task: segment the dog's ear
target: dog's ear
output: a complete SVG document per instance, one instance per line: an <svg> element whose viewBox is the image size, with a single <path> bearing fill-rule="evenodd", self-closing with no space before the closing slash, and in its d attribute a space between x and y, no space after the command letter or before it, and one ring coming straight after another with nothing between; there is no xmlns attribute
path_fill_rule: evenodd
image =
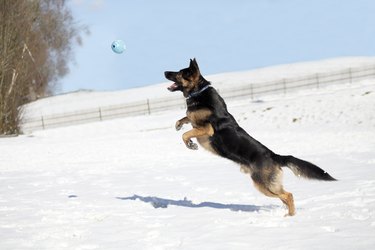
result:
<svg viewBox="0 0 375 250"><path fill-rule="evenodd" d="M191 68L191 70L194 66L193 60L191 58L190 61L189 68Z"/></svg>
<svg viewBox="0 0 375 250"><path fill-rule="evenodd" d="M190 59L190 64L189 68L193 69L197 71L199 71L199 69L196 59L194 58L195 59Z"/></svg>

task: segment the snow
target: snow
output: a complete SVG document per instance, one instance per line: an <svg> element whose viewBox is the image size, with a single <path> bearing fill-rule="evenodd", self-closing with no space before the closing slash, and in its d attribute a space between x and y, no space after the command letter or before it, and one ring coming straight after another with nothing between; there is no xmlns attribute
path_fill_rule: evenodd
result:
<svg viewBox="0 0 375 250"><path fill-rule="evenodd" d="M173 127L176 120L184 116L184 110L177 110L144 116L132 117L35 132L31 134L17 137L0 139L0 249L289 249L371 249L375 247L375 79L291 93L267 96L257 101L243 100L228 102L228 107L241 126L255 138L277 153L290 154L315 163L340 181L334 182L323 182L300 179L294 176L289 169L284 169L284 188L293 193L297 209L295 217L284 217L286 209L279 200L263 196L254 188L249 176L242 174L235 163L216 156L200 148L196 151L188 150L181 141L181 134L189 128L188 124L178 133ZM165 85L156 85L165 92ZM51 107L55 98L48 98ZM64 96L58 96L56 106ZM99 97L94 97L91 102L97 102Z"/></svg>

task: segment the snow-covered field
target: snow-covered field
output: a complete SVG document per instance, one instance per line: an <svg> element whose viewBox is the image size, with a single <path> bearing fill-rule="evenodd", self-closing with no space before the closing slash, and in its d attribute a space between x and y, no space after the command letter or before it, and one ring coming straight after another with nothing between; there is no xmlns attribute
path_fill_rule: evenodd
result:
<svg viewBox="0 0 375 250"><path fill-rule="evenodd" d="M295 217L283 217L286 211L279 200L266 197L254 189L249 176L242 174L236 164L201 149L197 151L188 150L181 141L182 131L176 132L173 127L176 120L184 116L183 110L41 131L15 138L0 138L0 249L222 249L375 249L375 80L368 80L348 85L339 85L313 90L307 90L291 94L268 96L256 101L244 100L227 103L229 110L251 135L279 154L290 154L315 163L339 180L338 182L323 182L298 179L288 169L284 169L284 183L286 189L294 194L297 212Z"/></svg>

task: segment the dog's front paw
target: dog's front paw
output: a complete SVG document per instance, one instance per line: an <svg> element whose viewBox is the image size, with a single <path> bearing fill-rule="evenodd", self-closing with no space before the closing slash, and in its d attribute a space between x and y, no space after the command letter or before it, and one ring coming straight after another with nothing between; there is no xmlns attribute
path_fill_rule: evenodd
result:
<svg viewBox="0 0 375 250"><path fill-rule="evenodd" d="M183 123L179 121L177 121L175 125L176 130L178 131L183 127Z"/></svg>
<svg viewBox="0 0 375 250"><path fill-rule="evenodd" d="M189 140L186 145L187 147L188 148L193 150L197 150L198 149L198 145L191 140Z"/></svg>

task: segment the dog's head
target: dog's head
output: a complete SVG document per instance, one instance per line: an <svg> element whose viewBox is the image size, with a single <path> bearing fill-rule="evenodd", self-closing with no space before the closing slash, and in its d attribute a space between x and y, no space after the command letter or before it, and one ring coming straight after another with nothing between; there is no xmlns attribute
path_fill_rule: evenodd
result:
<svg viewBox="0 0 375 250"><path fill-rule="evenodd" d="M199 89L199 83L202 77L196 60L194 59L190 59L190 64L188 68L181 69L181 70L177 72L167 71L164 73L166 78L169 80L174 82L169 88L168 86L168 90L172 92L177 91L181 91L183 92L185 97L191 92L196 90Z"/></svg>

